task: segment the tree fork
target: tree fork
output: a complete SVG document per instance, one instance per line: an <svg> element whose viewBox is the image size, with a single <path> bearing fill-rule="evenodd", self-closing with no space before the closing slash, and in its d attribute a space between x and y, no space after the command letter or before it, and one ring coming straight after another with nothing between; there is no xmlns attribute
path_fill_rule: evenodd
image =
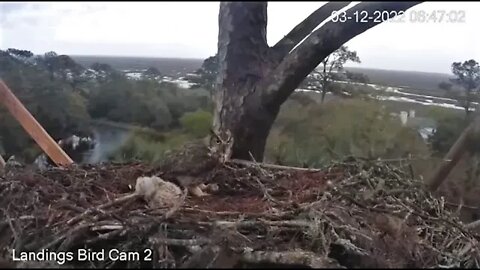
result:
<svg viewBox="0 0 480 270"><path fill-rule="evenodd" d="M219 67L216 85L213 95L214 107L213 130L231 130L235 140L232 158L249 160L252 155L256 161L262 161L268 135L282 104L314 68L330 54L352 38L375 26L378 22L360 24L352 22L336 23L329 21L312 33L313 29L328 18L329 10L345 7L349 3L328 4L315 11L295 28L273 48L269 47L266 39L267 17L267 2L221 2L219 16L218 57ZM361 3L346 11L349 16L355 11L362 10L401 11L414 6L422 2L375 2L371 3ZM287 53L298 44L294 51Z"/></svg>
<svg viewBox="0 0 480 270"><path fill-rule="evenodd" d="M277 53L280 60L281 60L298 44L312 32L315 28L329 17L331 16L334 11L339 11L347 6L352 2L329 2L322 6L316 10L310 15L295 27L284 37L271 48Z"/></svg>

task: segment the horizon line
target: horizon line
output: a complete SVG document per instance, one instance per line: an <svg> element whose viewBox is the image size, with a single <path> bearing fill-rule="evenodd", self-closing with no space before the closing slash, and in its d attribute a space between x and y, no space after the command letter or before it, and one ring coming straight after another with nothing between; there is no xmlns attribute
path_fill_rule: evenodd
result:
<svg viewBox="0 0 480 270"><path fill-rule="evenodd" d="M92 54L75 54L61 53L57 55L67 55L73 57L95 57L116 58L114 57L121 58L143 58L147 59L151 58L156 59L167 59L188 60L203 61L209 57L204 58L182 57L177 57L155 56L146 56L124 55L104 55L98 54L100 55ZM451 76L453 75L451 73L443 72L424 71L416 70L397 69L385 68L371 67L363 66L365 67L357 66L350 66L346 63L345 68L353 68L377 70L389 71L406 72L413 72L433 74L437 74ZM44 54L33 54L37 56L41 56Z"/></svg>
<svg viewBox="0 0 480 270"><path fill-rule="evenodd" d="M175 57L155 56L144 56L124 55L98 55L90 54L92 55L84 54L66 54L64 55L74 56L78 56L97 57L114 57L133 58L153 58L172 59L192 60L199 60L203 61L209 57L203 58L179 57Z"/></svg>

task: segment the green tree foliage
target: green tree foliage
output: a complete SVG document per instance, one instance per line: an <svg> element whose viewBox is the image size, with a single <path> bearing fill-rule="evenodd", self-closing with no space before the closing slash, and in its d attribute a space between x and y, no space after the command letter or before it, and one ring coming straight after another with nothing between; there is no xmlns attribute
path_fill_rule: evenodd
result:
<svg viewBox="0 0 480 270"><path fill-rule="evenodd" d="M429 113L429 116L437 121L437 126L435 130L429 139L431 144L433 153L439 157L443 157L449 150L453 145L463 131L468 126L469 122L463 121L462 115L458 113L453 112L450 110L443 108L432 108ZM475 155L479 154L479 145L472 143L468 149L471 155ZM478 138L474 138L472 142L480 141L480 137Z"/></svg>
<svg viewBox="0 0 480 270"><path fill-rule="evenodd" d="M451 117L446 117L437 123L437 127L432 135L429 140L435 153L441 156L445 155L458 138L466 126L465 121L462 121L462 118L457 116L453 116Z"/></svg>
<svg viewBox="0 0 480 270"><path fill-rule="evenodd" d="M211 127L212 117L212 113L202 110L196 110L198 111L185 113L180 119L182 127L183 128L161 133L161 135L152 136L152 134L137 130L133 131L123 146L114 153L112 155L111 159L118 161L129 161L138 160L146 162L155 163L161 162L166 151L174 149L189 141L207 136Z"/></svg>
<svg viewBox="0 0 480 270"><path fill-rule="evenodd" d="M35 56L29 51L10 49L6 51L0 51L0 75L39 122L57 140L72 134L83 135L90 135L90 118L105 119L148 127L162 131L173 129L186 130L199 136L204 133L205 125L211 122L210 112L212 108L209 91L201 88L193 90L179 88L175 84L159 81L160 71L155 68L147 69L140 80L130 80L121 72L107 64L95 63L88 69L78 64L68 56L49 52L41 56ZM15 154L19 158L26 157L30 160L40 152L35 143L22 128L8 113L4 108L0 108L2 125L0 129L0 137L4 143L0 146L7 155ZM145 142L153 138L141 137ZM206 69L211 65L205 64Z"/></svg>
<svg viewBox="0 0 480 270"><path fill-rule="evenodd" d="M44 58L34 59L32 52L12 49L0 52L0 76L32 114L55 140L73 134L85 135L89 133L88 126L89 116L86 109L87 99L72 91L71 85L61 77L53 76L57 70L59 63L65 64L64 60L68 58L58 56L53 53L49 53ZM35 143L3 106L0 110L0 137L2 137L5 154L12 155L29 160L39 151ZM36 65L32 64L35 59Z"/></svg>
<svg viewBox="0 0 480 270"><path fill-rule="evenodd" d="M101 63L95 63L91 65L91 69L92 69L95 71L104 73L109 74L111 74L120 73L114 69L114 68L107 64Z"/></svg>
<svg viewBox="0 0 480 270"><path fill-rule="evenodd" d="M158 78L162 75L160 71L156 68L155 67L151 67L142 73L143 78L148 79L152 79L154 80Z"/></svg>
<svg viewBox="0 0 480 270"><path fill-rule="evenodd" d="M25 50L21 50L13 48L10 48L6 50L7 53L11 55L14 55L26 58L30 58L34 56L32 52Z"/></svg>
<svg viewBox="0 0 480 270"><path fill-rule="evenodd" d="M52 52L36 58L29 51L12 50L8 52L0 51L0 75L50 134L57 139L72 134L87 135L90 118L104 118L114 121L149 127L161 132L161 136L153 136L141 131L133 132L125 145L112 158L121 161L139 159L155 163L161 160L165 151L179 146L187 141L207 135L212 121L212 104L209 92L214 84L218 64L215 57L207 58L199 72L203 77L202 87L195 89L182 89L171 83L159 82L155 76L161 76L157 69L148 69L140 80L130 80L122 73L105 64L96 63L88 70L78 65L67 56L58 55ZM281 163L315 166L350 155L370 157L397 157L422 152L425 147L417 133L409 129L400 127L398 119L390 119L387 113L375 102L363 101L355 98L319 107L315 98L307 93L295 93L283 107L269 140L268 155ZM9 144L3 144L4 152L33 159L40 150L18 124L0 107L0 120L3 124L0 128L0 138ZM355 92L365 85L332 84L336 92ZM369 79L346 74L348 80L367 82ZM30 64L32 59L37 61L37 65ZM337 69L344 64L337 64Z"/></svg>
<svg viewBox="0 0 480 270"><path fill-rule="evenodd" d="M199 109L211 110L211 103L207 91L199 89L192 91L189 89L181 89L174 84L143 77L139 80L130 80L122 74L109 72L110 75L101 80L95 90L91 92L89 100L89 112L93 118L105 118L113 121L136 124L142 126L148 126L158 130L164 130L180 127L180 119L186 112L193 112ZM96 66L97 70L108 70L108 67L102 67Z"/></svg>
<svg viewBox="0 0 480 270"><path fill-rule="evenodd" d="M341 94L344 92L335 92L334 90L339 88L332 87L333 81L338 80L349 80L354 81L359 80L362 82L367 82L368 78L362 74L355 74L350 72L345 75L339 73L344 71L344 65L348 62L352 62L361 63L360 59L355 51L350 51L347 46L342 46L326 58L320 65L320 67L313 71L304 81L302 86L307 88L322 91L321 102L323 103L327 93L331 92L335 94Z"/></svg>
<svg viewBox="0 0 480 270"><path fill-rule="evenodd" d="M452 72L456 77L450 81L457 87L453 87L450 83L443 82L438 85L441 89L445 90L448 96L456 99L460 105L464 108L465 112L465 118L467 119L474 106L472 103L479 100L480 74L480 67L479 63L472 59L466 61L462 62L454 62L452 65Z"/></svg>
<svg viewBox="0 0 480 270"><path fill-rule="evenodd" d="M442 83L439 83L438 87L443 90L448 91L450 91L452 88L452 84L450 83L444 82L440 82Z"/></svg>
<svg viewBox="0 0 480 270"><path fill-rule="evenodd" d="M370 80L368 76L362 73L359 73L346 71L345 74L347 80L353 82L361 83L365 84L370 83Z"/></svg>
<svg viewBox="0 0 480 270"><path fill-rule="evenodd" d="M149 80L135 81L129 80L124 76L115 76L114 79L104 81L100 84L99 89L91 94L89 109L90 114L95 118L105 118L114 121L129 123L161 129L168 127L172 121L172 117L166 104L157 88L158 84Z"/></svg>
<svg viewBox="0 0 480 270"><path fill-rule="evenodd" d="M357 156L371 158L392 158L405 157L409 155L423 155L428 153L428 148L419 135L415 130L401 126L399 120L390 116L377 102L353 99L330 103L321 106L315 105L305 106L290 100L281 112L267 144L267 158L275 162L292 165L320 166L333 160L340 160L348 156Z"/></svg>
<svg viewBox="0 0 480 270"><path fill-rule="evenodd" d="M50 52L35 58L31 52L12 49L6 51L0 51L0 75L34 116L56 140L73 134L82 135L89 134L89 118L105 118L110 120L146 126L161 130L165 130L170 127L180 126L179 118L186 112L192 112L201 108L209 110L208 92L201 90L190 93L186 90L180 89L173 84L161 83L151 78L145 78L139 81L130 80L120 72L105 64L96 63L88 70L74 62L70 57ZM25 156L26 151L34 155L38 154L38 148L18 123L8 114L4 108L0 108L2 125L0 129L0 135L6 143L2 145L6 155ZM159 74L157 69L149 69L147 73L153 76ZM37 152L29 151L33 147Z"/></svg>
<svg viewBox="0 0 480 270"><path fill-rule="evenodd" d="M169 132L166 132L160 136L153 137L150 135L137 130L132 132L126 142L116 151L111 155L110 160L121 162L132 161L141 161L155 164L162 161L165 156L165 153L170 150L175 149L181 146L185 143L194 139L191 135L185 133L178 130Z"/></svg>
<svg viewBox="0 0 480 270"><path fill-rule="evenodd" d="M207 136L212 125L212 117L213 119L212 113L201 110L194 112L186 113L181 117L180 121L182 125L186 132L197 138L199 138Z"/></svg>
<svg viewBox="0 0 480 270"><path fill-rule="evenodd" d="M203 64L202 62L202 67L195 72L197 76L197 77L190 78L190 81L195 84L195 87L203 87L209 90L215 89L214 88L219 66L217 54L208 58L204 60Z"/></svg>

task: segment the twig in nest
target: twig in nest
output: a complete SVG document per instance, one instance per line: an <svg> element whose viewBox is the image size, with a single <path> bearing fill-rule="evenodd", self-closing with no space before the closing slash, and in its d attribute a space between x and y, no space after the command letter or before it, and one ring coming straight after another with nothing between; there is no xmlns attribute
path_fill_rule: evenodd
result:
<svg viewBox="0 0 480 270"><path fill-rule="evenodd" d="M464 201L463 196L460 196L459 202L460 201L459 205L458 205L456 210L455 213L458 216L460 216L461 211L463 207Z"/></svg>
<svg viewBox="0 0 480 270"><path fill-rule="evenodd" d="M354 254L362 256L368 256L369 254L368 252L361 248L354 245L349 239L345 239L341 238L335 230L335 228L331 227L331 234L334 238L335 239L334 243L341 246L346 250Z"/></svg>
<svg viewBox="0 0 480 270"><path fill-rule="evenodd" d="M450 202L445 202L445 204L453 207L461 208L465 208L473 210L479 210L480 208L475 206L467 205L463 204L459 204Z"/></svg>
<svg viewBox="0 0 480 270"><path fill-rule="evenodd" d="M282 212L277 214L272 214L265 212L261 212L257 213L253 212L249 212L229 211L218 211L201 209L190 207L184 207L181 212L207 213L206 214L217 216L236 216L253 217L251 218L258 217L266 217L277 218L285 216L294 213L293 211Z"/></svg>
<svg viewBox="0 0 480 270"><path fill-rule="evenodd" d="M89 224L83 223L85 224L81 224L76 227L69 230L60 236L56 238L56 239L40 248L39 250L44 250L53 246L57 244L61 241L65 239L67 236L72 235L80 231L87 229L91 225Z"/></svg>
<svg viewBox="0 0 480 270"><path fill-rule="evenodd" d="M469 243L467 243L464 247L464 248L458 251L457 256L461 257L463 256L470 251L470 250L473 246L471 242Z"/></svg>
<svg viewBox="0 0 480 270"><path fill-rule="evenodd" d="M235 164L237 164L252 167L257 166L265 168L288 170L304 171L308 172L318 172L323 170L321 169L317 169L307 168L288 166L281 165L262 163L249 161L245 160L232 159L227 162L229 162Z"/></svg>
<svg viewBox="0 0 480 270"><path fill-rule="evenodd" d="M123 203L141 197L141 195L134 193L132 193L116 199L107 203L100 205L95 209L89 209L81 214L67 221L67 225L70 225L78 221L95 211L100 211L101 209L113 206L117 204Z"/></svg>
<svg viewBox="0 0 480 270"><path fill-rule="evenodd" d="M31 215L27 215L25 216L21 216L17 218L10 218L6 220L8 221L4 221L0 222L0 226L7 225L9 225L9 222L21 220L33 220L37 218L37 217ZM6 212L5 213L4 211L5 215L7 215Z"/></svg>
<svg viewBox="0 0 480 270"><path fill-rule="evenodd" d="M257 162L255 158L251 152L249 150L249 155L252 161L256 164Z"/></svg>
<svg viewBox="0 0 480 270"><path fill-rule="evenodd" d="M186 207L182 209L182 211L189 212L194 212L203 213L212 214L220 216L226 215L229 216L229 215L236 216L244 214L243 212L233 211L215 211L211 210L199 209L190 207ZM263 216L263 214L261 213L253 213L256 215Z"/></svg>
<svg viewBox="0 0 480 270"><path fill-rule="evenodd" d="M212 240L216 243L228 244L230 246L234 246L243 245L244 242L251 242L251 240L246 236L239 232L237 228L233 226L226 224L226 225L221 223L215 222L211 233L211 237L215 240Z"/></svg>
<svg viewBox="0 0 480 270"><path fill-rule="evenodd" d="M476 221L469 223L465 225L465 228L470 229L474 229L478 227L480 227L480 220L476 220Z"/></svg>
<svg viewBox="0 0 480 270"><path fill-rule="evenodd" d="M255 227L259 225L275 226L294 227L309 227L315 224L307 221L299 220L289 220L277 221L261 220L263 219L256 221L255 220L249 221L226 221L204 222L198 222L199 225L211 225L215 226L236 227Z"/></svg>
<svg viewBox="0 0 480 270"><path fill-rule="evenodd" d="M124 228L124 226L122 225L113 224L111 225L104 225L91 227L92 232L93 231L106 230L120 230Z"/></svg>
<svg viewBox="0 0 480 270"><path fill-rule="evenodd" d="M206 268L214 262L219 254L221 249L219 246L213 245L208 245L196 253L191 256L187 261L182 264L179 268Z"/></svg>
<svg viewBox="0 0 480 270"><path fill-rule="evenodd" d="M280 202L274 198L270 195L267 189L263 183L255 177L254 178L262 190L263 193L265 198L270 201L279 204L281 204L281 202Z"/></svg>
<svg viewBox="0 0 480 270"><path fill-rule="evenodd" d="M96 238L90 239L85 242L90 245L97 242L102 241L113 239L119 235L124 231L122 230L116 230L103 234L98 235Z"/></svg>
<svg viewBox="0 0 480 270"><path fill-rule="evenodd" d="M247 252L242 255L241 261L248 263L255 264L267 263L289 265L298 265L307 266L313 268L345 268L340 265L336 260L328 257L324 255L320 257L316 254L312 252L301 251L287 251L283 252L265 251L261 251Z"/></svg>
<svg viewBox="0 0 480 270"><path fill-rule="evenodd" d="M211 243L211 240L207 239L169 239L158 237L150 237L149 241L154 244L172 245L175 246L198 246Z"/></svg>
<svg viewBox="0 0 480 270"><path fill-rule="evenodd" d="M265 198L270 201L278 204L282 204L281 203L270 195L267 189L260 180L255 177L254 176L254 180L257 182L261 189L263 193ZM253 162L249 164L254 167L258 167L263 174L267 176L269 175L264 171L260 165L260 163L257 163L252 154L249 152L251 159L252 157Z"/></svg>
<svg viewBox="0 0 480 270"><path fill-rule="evenodd" d="M2 209L2 210L4 213L5 217L14 237L15 246L18 246L20 243L20 239L18 234L13 225L12 221L10 217L6 211L7 210Z"/></svg>

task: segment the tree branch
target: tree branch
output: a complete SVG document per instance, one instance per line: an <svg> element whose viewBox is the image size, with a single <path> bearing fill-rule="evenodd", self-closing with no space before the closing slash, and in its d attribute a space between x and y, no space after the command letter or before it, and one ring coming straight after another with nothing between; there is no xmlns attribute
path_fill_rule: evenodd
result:
<svg viewBox="0 0 480 270"><path fill-rule="evenodd" d="M480 130L480 115L477 113L476 117L462 133L453 145L445 156L441 164L437 168L431 178L426 182L428 189L432 192L436 191L441 184L445 181L452 170L456 166L468 149L469 145L474 137L478 135Z"/></svg>
<svg viewBox="0 0 480 270"><path fill-rule="evenodd" d="M325 59L329 55L351 39L380 23L379 21L371 20L364 23L358 23L353 20L348 20L345 22L334 22L330 21L320 28L315 31L303 42L286 57L282 61L271 73L260 82L259 86L264 90L266 108L274 109L281 105L298 86L309 73ZM346 16L354 18L354 11L367 11L370 15L377 11L403 11L422 2L368 2L358 4L346 12Z"/></svg>
<svg viewBox="0 0 480 270"><path fill-rule="evenodd" d="M260 264L269 263L277 265L281 265L290 266L294 265L299 266L305 266L309 268L345 268L340 265L336 259L330 258L326 256L317 255L316 253L300 250L293 251L263 251L245 252L242 256L241 260L248 263L255 264L260 268Z"/></svg>
<svg viewBox="0 0 480 270"><path fill-rule="evenodd" d="M337 11L349 5L352 2L329 2L323 5L315 11L300 23L296 26L285 36L272 47L277 56L280 61L298 44L306 37L320 24L324 21L331 15L333 11Z"/></svg>

